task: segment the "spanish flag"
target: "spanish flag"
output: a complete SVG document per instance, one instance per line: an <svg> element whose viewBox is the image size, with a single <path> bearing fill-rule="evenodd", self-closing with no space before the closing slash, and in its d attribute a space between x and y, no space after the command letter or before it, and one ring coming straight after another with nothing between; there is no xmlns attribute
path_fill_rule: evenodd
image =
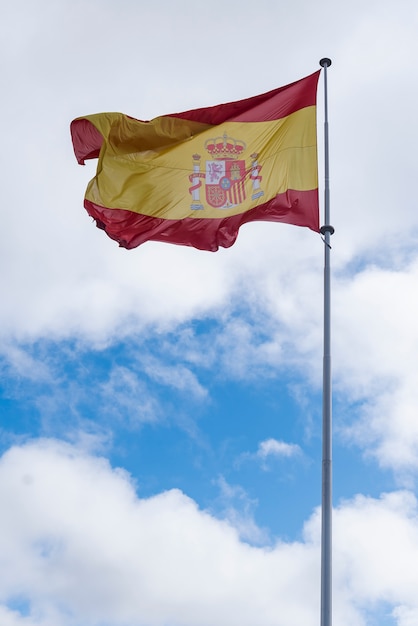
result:
<svg viewBox="0 0 418 626"><path fill-rule="evenodd" d="M157 117L150 121L142 121L120 113L101 113L78 118L71 123L71 134L77 162L84 165L85 159L98 158L97 173L87 187L84 206L99 227L123 247L130 249L150 240L191 246L203 250L216 251L221 246L227 248L235 242L240 226L245 223L258 220L288 223L319 231L319 216L316 127L316 95L319 71L303 79L261 95L235 102Z"/></svg>

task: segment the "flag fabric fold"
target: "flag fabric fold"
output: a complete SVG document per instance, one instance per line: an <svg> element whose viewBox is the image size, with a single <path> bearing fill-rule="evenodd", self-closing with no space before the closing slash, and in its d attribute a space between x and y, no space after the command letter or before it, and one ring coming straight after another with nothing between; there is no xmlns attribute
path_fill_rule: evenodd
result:
<svg viewBox="0 0 418 626"><path fill-rule="evenodd" d="M81 165L88 159L98 158L97 173L87 187L84 206L99 227L123 247L131 249L147 241L158 241L190 246L204 250L216 251L220 247L229 247L235 242L241 225L253 221L270 221L305 226L315 231L319 231L319 216L316 123L316 94L319 71L303 79L261 95L235 102L157 117L150 121L142 121L120 113L102 113L77 118L70 125L75 156Z"/></svg>

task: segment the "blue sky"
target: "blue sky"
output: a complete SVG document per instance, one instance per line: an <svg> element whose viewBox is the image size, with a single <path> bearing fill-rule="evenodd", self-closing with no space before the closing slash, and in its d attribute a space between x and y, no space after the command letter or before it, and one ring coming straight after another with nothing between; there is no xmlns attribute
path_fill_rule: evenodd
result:
<svg viewBox="0 0 418 626"><path fill-rule="evenodd" d="M418 622L417 386L418 312L418 213L413 189L416 179L418 10L413 0L341 3L277 2L212 2L208 4L101 0L16 1L2 10L3 112L0 346L0 625L7 626L309 626L319 623L323 243L315 232L287 225L258 223L243 226L234 247L214 253L155 243L124 251L95 227L82 206L85 186L96 170L94 161L78 167L72 149L68 126L75 116L117 110L141 119L256 95L313 73L324 55L333 59L329 74L332 240L332 327L334 444L334 621L341 626L416 626ZM323 196L323 78L317 91L321 200Z"/></svg>

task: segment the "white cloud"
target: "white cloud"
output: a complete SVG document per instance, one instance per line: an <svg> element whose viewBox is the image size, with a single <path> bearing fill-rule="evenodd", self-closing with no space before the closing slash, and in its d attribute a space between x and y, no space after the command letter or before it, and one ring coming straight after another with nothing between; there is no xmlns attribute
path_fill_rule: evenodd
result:
<svg viewBox="0 0 418 626"><path fill-rule="evenodd" d="M380 613L380 607L385 604L387 613L393 612L394 616L413 615L417 609L415 580L417 576L418 536L417 498L409 491L382 494L379 499L358 495L351 501L344 502L335 510L333 523L334 547L334 587L339 601L347 603L352 609L355 605L365 616L370 613L369 620L373 623L373 612ZM316 523L314 515L305 527L305 538L312 541L319 531L319 511ZM400 619L394 622L399 626L404 623Z"/></svg>
<svg viewBox="0 0 418 626"><path fill-rule="evenodd" d="M257 452L257 456L261 459L265 460L268 456L287 457L291 457L300 454L301 452L300 446L271 438L260 442Z"/></svg>
<svg viewBox="0 0 418 626"><path fill-rule="evenodd" d="M110 415L116 416L123 421L128 420L129 424L134 427L146 423L151 423L157 421L161 416L161 408L160 403L156 397L150 392L143 380L140 379L135 372L128 368L123 366L114 366L110 373L107 381L100 384L100 393L104 400L103 406L105 411Z"/></svg>
<svg viewBox="0 0 418 626"><path fill-rule="evenodd" d="M27 351L12 343L13 344L3 346L3 351L2 355L4 359L2 364L4 368L18 378L22 378L36 382L50 381L53 376L45 362L34 359Z"/></svg>
<svg viewBox="0 0 418 626"><path fill-rule="evenodd" d="M227 521L237 532L241 540L248 542L253 545L265 545L270 544L271 540L267 529L260 528L255 521L254 515L258 502L257 500L250 497L242 486L229 484L222 475L215 481L221 491L215 503L215 508L214 512L219 511L216 516Z"/></svg>
<svg viewBox="0 0 418 626"><path fill-rule="evenodd" d="M356 420L346 412L345 423L346 433L370 454L374 454L381 464L398 472L400 476L409 470L414 473L417 468L418 430L416 426L417 393L416 388L416 356L418 348L418 333L416 321L418 314L418 299L415 295L415 286L418 279L418 264L416 260L396 270L367 267L350 279L336 281L334 301L334 329L333 336L335 356L334 364L337 393L343 392L350 399L361 403L361 408L358 412L360 419Z"/></svg>
<svg viewBox="0 0 418 626"><path fill-rule="evenodd" d="M399 607L394 610L394 616L397 621L398 626L415 626L418 622L418 609L411 609L407 607Z"/></svg>
<svg viewBox="0 0 418 626"><path fill-rule="evenodd" d="M195 503L175 489L146 500L138 500L125 474L111 470L104 460L90 457L72 448L48 440L8 451L0 465L0 496L5 514L0 522L1 530L2 567L0 571L0 588L3 603L17 594L26 599L33 611L42 617L45 606L60 611L63 624L72 622L88 624L104 621L109 624L174 624L189 625L229 624L234 614L242 624L274 624L278 611L288 623L315 623L309 615L315 605L316 587L313 576L312 548L280 547L271 552L241 544L234 528L197 509ZM287 592L286 607L279 600L281 588ZM305 588L304 603L299 602L300 584ZM295 576L300 580L297 586L290 585Z"/></svg>
<svg viewBox="0 0 418 626"><path fill-rule="evenodd" d="M250 461L255 461L261 465L261 467L265 472L272 468L270 462L274 459L289 459L293 457L300 457L302 454L302 450L300 446L293 443L289 443L272 438L270 438L260 442L256 452L242 452L236 460L235 464L238 468L243 462Z"/></svg>
<svg viewBox="0 0 418 626"><path fill-rule="evenodd" d="M232 619L246 626L316 624L318 619L319 571L319 514L315 513L305 526L303 543L279 543L269 548L254 547L240 541L234 527L199 510L194 502L177 489L146 499L138 498L127 474L119 470L112 470L106 461L59 442L43 440L10 449L0 460L1 533L0 596L5 617L12 626L50 626L52 614L59 626L87 625L105 622L111 626L144 624L148 626L174 623L180 626L230 625ZM340 505L334 515L334 558L335 618L341 626L364 626L364 616L384 602L396 612L399 626L407 626L418 609L416 593L418 554L418 519L416 498L409 492L394 492L376 499L359 496ZM17 598L30 609L26 619L4 608Z"/></svg>
<svg viewBox="0 0 418 626"><path fill-rule="evenodd" d="M149 356L140 359L141 364L147 376L159 383L173 388L186 393L197 398L203 399L207 397L208 392L199 382L195 374L189 369L182 365L166 365L154 358Z"/></svg>

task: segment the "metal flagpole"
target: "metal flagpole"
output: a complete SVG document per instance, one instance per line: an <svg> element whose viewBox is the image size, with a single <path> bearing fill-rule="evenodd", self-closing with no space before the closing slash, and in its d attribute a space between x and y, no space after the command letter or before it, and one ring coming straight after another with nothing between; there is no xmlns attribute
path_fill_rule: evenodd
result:
<svg viewBox="0 0 418 626"><path fill-rule="evenodd" d="M325 114L324 129L325 181L324 204L324 224L320 229L324 242L324 336L323 373L322 438L322 518L321 541L321 626L332 626L332 400L331 377L331 343L330 254L330 238L335 229L330 225L329 176L328 114L327 79L327 69L331 64L331 60L327 58L320 59L320 64L324 69Z"/></svg>

